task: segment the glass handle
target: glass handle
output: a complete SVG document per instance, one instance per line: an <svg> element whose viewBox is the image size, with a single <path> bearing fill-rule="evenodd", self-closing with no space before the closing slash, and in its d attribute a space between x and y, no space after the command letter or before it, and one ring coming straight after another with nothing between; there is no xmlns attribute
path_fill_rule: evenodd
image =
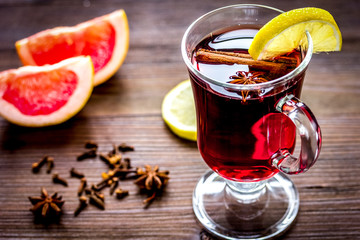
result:
<svg viewBox="0 0 360 240"><path fill-rule="evenodd" d="M282 172L289 174L295 174L307 171L315 162L319 155L321 147L321 131L316 119L310 109L302 102L293 95L287 95L279 101L275 109L287 116L295 125L299 133L301 140L301 145L300 156L297 158L292 155L287 149L279 149L271 158L273 166L274 166Z"/></svg>

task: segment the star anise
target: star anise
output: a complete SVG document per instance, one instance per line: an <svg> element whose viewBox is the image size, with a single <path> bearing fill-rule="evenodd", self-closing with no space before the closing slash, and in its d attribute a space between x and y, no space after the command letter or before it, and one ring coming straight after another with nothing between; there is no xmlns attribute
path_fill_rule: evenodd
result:
<svg viewBox="0 0 360 240"><path fill-rule="evenodd" d="M159 171L159 167L157 166L153 167L153 168L149 165L145 165L145 169L139 168L137 170L137 174L138 178L133 182L136 184L142 189L146 189L151 196L145 200L144 199L144 203L148 203L153 200L156 196L163 188L167 183L169 179L169 171Z"/></svg>
<svg viewBox="0 0 360 240"><path fill-rule="evenodd" d="M268 80L262 76L266 73L262 72L254 72L254 73L243 71L239 71L235 73L237 74L229 77L234 80L229 81L228 83L237 84L242 84L244 85L249 84L253 84L267 82ZM242 90L241 93L242 96L244 101L245 102L249 92L250 91Z"/></svg>
<svg viewBox="0 0 360 240"><path fill-rule="evenodd" d="M236 75L230 76L230 79L234 79L228 83L239 84L254 84L258 83L267 82L268 80L262 76L266 73L264 72L252 72L254 73L243 71L240 71L236 72Z"/></svg>
<svg viewBox="0 0 360 240"><path fill-rule="evenodd" d="M42 219L48 219L55 218L59 217L61 213L61 209L65 201L63 199L62 201L62 196L58 196L57 192L56 192L50 196L44 187L41 190L41 196L39 197L29 197L29 199L33 206L30 210L31 211L32 211L36 218L37 217L38 217Z"/></svg>

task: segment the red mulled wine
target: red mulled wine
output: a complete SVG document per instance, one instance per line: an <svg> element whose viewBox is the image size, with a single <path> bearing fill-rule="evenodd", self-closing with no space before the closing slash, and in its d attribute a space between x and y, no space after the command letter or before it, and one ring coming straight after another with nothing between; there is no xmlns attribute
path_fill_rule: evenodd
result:
<svg viewBox="0 0 360 240"><path fill-rule="evenodd" d="M271 156L280 149L287 149L292 153L295 145L296 128L289 118L276 111L275 107L278 101L286 95L292 94L299 98L305 73L299 74L281 87L271 87L248 90L239 90L235 88L229 88L208 82L190 73L197 113L198 148L205 162L216 172L227 179L247 182L263 180L269 178L279 171L271 164ZM273 81L285 75L294 69L301 61L301 55L298 50L266 62L255 61L249 58L247 50L258 29L252 27L246 28L235 27L226 29L210 35L200 42L194 50L192 60L193 65L205 76L219 82L236 84L253 84ZM238 62L238 55L242 58Z"/></svg>

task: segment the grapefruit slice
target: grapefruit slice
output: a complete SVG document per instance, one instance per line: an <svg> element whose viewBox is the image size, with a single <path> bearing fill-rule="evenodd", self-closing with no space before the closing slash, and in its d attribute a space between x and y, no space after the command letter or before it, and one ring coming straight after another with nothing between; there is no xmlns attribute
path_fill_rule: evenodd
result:
<svg viewBox="0 0 360 240"><path fill-rule="evenodd" d="M82 109L91 95L93 88L94 71L92 62L89 56L80 56L78 57L70 58L53 65L35 66L26 66L16 69L7 70L0 73L0 115L11 122L22 126L37 127L53 125L61 123L72 117Z"/></svg>
<svg viewBox="0 0 360 240"><path fill-rule="evenodd" d="M91 56L94 66L95 72L94 85L96 86L108 80L121 66L127 54L129 43L129 30L127 18L124 10L118 10L111 13L79 24L71 27L58 27L42 31L24 39L17 41L15 45L19 56L24 65L34 65L39 66L47 64L54 64L65 59L76 56L85 55Z"/></svg>

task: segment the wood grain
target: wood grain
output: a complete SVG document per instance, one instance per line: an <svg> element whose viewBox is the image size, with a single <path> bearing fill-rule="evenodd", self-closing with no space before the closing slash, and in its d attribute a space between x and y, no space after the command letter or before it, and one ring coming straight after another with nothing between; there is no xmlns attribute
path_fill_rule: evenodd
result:
<svg viewBox="0 0 360 240"><path fill-rule="evenodd" d="M218 1L204 0L134 1L118 0L75 1L67 0L38 1L24 0L0 0L0 71L21 66L15 51L14 42L44 29L62 25L73 25L123 7L129 17L130 31L130 50L123 66L109 81L95 89L90 100L84 109L72 119L58 126L36 129L17 127L0 118L0 239L67 239L71 238L88 239L199 239L208 237L197 222L192 209L192 192L197 181L208 168L201 158L195 143L177 138L168 130L161 117L160 108L163 97L177 83L188 78L186 68L181 59L180 44L182 36L187 26L199 16L215 8L245 1L225 0ZM280 0L272 3L258 0L251 3L271 5L284 10L308 6L316 6L329 10L337 21L343 35L343 50L338 53L314 55L307 73L302 98L313 110L322 128L323 136L322 152L315 166L306 173L291 177L300 192L300 212L295 224L281 239L360 239L360 107L360 70L358 66L360 49L359 2L355 0L347 1L292 1ZM106 210L102 211L90 206L76 218L72 215L78 203L76 193L80 180L70 177L69 170L74 167L84 172L89 182L99 182L101 173L107 169L104 163L99 159L76 161L76 156L83 151L85 141L90 139L98 142L103 153L112 149L112 144L125 142L134 146L136 151L124 154L132 159L132 165L157 164L162 168L170 170L170 181L163 195L148 208L143 207L142 200L147 197L141 194L131 180L121 182L121 187L130 191L130 196L118 201L105 190ZM45 226L34 223L27 196L38 195L43 185L49 192L58 191L66 201L61 223ZM55 171L68 180L69 187L52 184L50 175L43 170L36 174L31 173L31 164L46 154L55 157Z"/></svg>

